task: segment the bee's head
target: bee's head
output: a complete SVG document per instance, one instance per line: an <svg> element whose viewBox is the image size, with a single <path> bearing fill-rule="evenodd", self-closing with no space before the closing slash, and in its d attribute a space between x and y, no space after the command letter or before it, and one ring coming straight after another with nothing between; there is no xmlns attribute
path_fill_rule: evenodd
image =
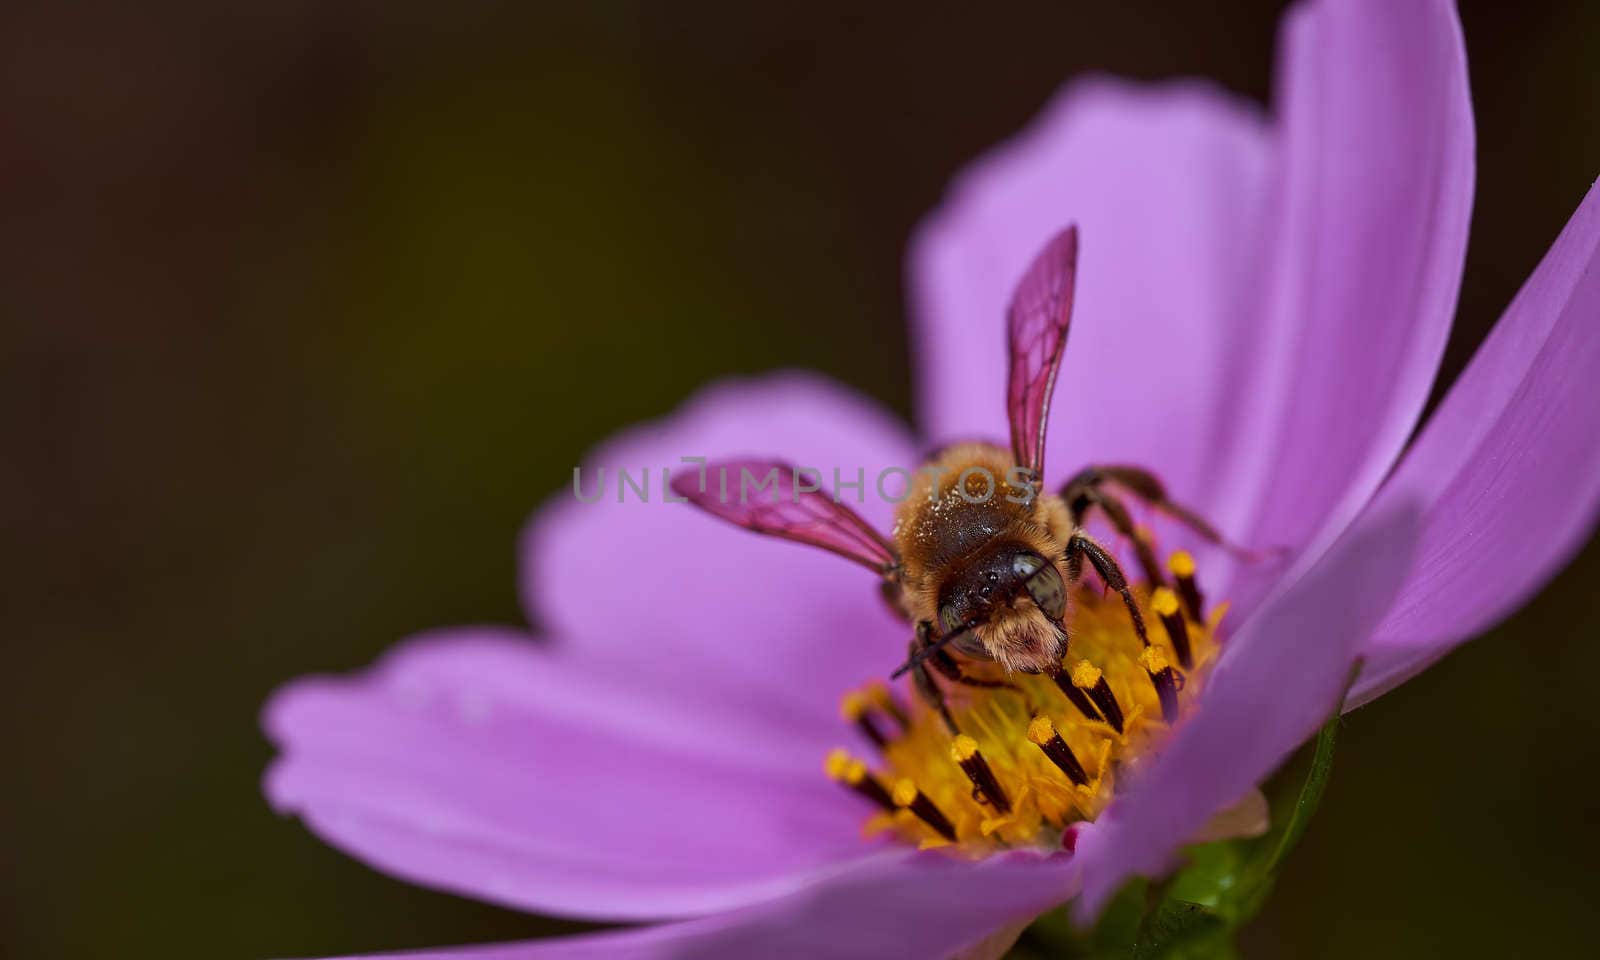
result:
<svg viewBox="0 0 1600 960"><path fill-rule="evenodd" d="M974 558L946 581L939 593L940 628L947 634L968 626L987 655L1012 669L1031 671L1049 669L1064 652L1065 637L1060 625L1067 609L1067 591L1057 566L1024 545L1001 543ZM976 653L973 642L964 638L956 641L956 647Z"/></svg>

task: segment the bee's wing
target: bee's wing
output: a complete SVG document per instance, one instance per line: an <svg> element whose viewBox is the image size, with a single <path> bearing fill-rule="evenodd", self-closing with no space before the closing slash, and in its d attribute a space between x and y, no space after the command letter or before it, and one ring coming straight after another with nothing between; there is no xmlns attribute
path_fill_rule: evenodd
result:
<svg viewBox="0 0 1600 960"><path fill-rule="evenodd" d="M672 478L672 491L698 507L725 520L754 531L827 549L884 574L899 562L892 544L855 512L824 491L811 489L821 482L803 485L795 467L776 460L734 460L710 463L700 470L679 473Z"/></svg>
<svg viewBox="0 0 1600 960"><path fill-rule="evenodd" d="M1076 226L1069 226L1051 239L1036 256L1017 285L1008 312L1008 341L1009 371L1007 397L1012 449L1017 464L1042 477L1042 471L1048 409L1068 332L1073 299L1078 247Z"/></svg>

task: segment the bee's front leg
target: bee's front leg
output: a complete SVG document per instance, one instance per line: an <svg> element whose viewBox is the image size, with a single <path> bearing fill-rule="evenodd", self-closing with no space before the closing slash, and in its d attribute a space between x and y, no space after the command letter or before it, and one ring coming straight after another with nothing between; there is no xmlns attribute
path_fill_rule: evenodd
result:
<svg viewBox="0 0 1600 960"><path fill-rule="evenodd" d="M1150 646L1143 617L1129 587L1124 574L1116 560L1096 542L1079 529L1073 533L1066 546L1065 559L1070 578L1075 581L1081 576L1083 562L1086 558L1109 589L1117 591L1122 598L1131 616L1137 635L1144 646Z"/></svg>
<svg viewBox="0 0 1600 960"><path fill-rule="evenodd" d="M909 646L908 661L916 664L911 670L914 687L922 699L939 713L951 736L959 735L960 731L949 710L944 691L934 682L925 662L917 662L918 657L926 647L932 643L932 624L927 621L918 622L915 636Z"/></svg>
<svg viewBox="0 0 1600 960"><path fill-rule="evenodd" d="M1123 502L1113 493L1105 488L1105 484L1114 480L1110 472L1121 468L1104 468L1091 466L1083 469L1066 483L1059 494L1068 506L1074 527L1080 527L1091 509L1098 507L1114 531L1132 542L1138 560L1151 586L1164 585L1165 577L1149 539L1137 527ZM1153 476L1146 475L1154 483Z"/></svg>
<svg viewBox="0 0 1600 960"><path fill-rule="evenodd" d="M959 663L946 649L936 647L926 658L925 662L930 664L942 675L950 681L971 687L989 689L1007 689L1021 693L1020 689L1009 682L993 680L970 676L963 672ZM924 620L918 627L917 647L936 646L932 634L932 624Z"/></svg>
<svg viewBox="0 0 1600 960"><path fill-rule="evenodd" d="M1074 525L1080 525L1091 508L1098 507L1117 534L1130 538L1151 587L1165 584L1165 576L1147 539L1140 534L1123 502L1107 485L1125 491L1157 511L1183 524L1206 541L1220 546L1244 560L1259 559L1263 554L1232 544L1208 521L1189 508L1172 500L1158 477L1148 469L1127 465L1088 466L1071 478L1059 494L1068 505Z"/></svg>
<svg viewBox="0 0 1600 960"><path fill-rule="evenodd" d="M1005 689L1021 694L1021 689L1009 682L974 677L964 673L958 661L945 650L936 647L932 623L922 620L917 626L916 638L911 643L909 655L913 659L930 647L934 648L914 669L913 677L918 691L928 703L938 710L952 736L960 732L949 712L944 691L937 685L928 669L930 665L948 681L970 687L986 689Z"/></svg>

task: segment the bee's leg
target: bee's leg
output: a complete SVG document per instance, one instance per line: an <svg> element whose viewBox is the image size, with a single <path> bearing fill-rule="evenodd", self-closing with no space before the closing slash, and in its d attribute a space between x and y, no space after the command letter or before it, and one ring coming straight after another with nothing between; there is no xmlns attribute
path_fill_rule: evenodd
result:
<svg viewBox="0 0 1600 960"><path fill-rule="evenodd" d="M939 649L926 660L945 677L953 682L976 688L997 689L1007 689L1021 694L1021 689L1006 681L992 680L969 676L962 671L958 662L945 651Z"/></svg>
<svg viewBox="0 0 1600 960"><path fill-rule="evenodd" d="M936 649L926 657L924 662L931 665L944 677L952 682L975 688L992 689L1007 689L1021 694L1020 688L1008 682L981 678L970 676L963 672L957 660L944 649ZM924 621L918 624L917 637L913 647L913 652L920 648L934 646L931 623Z"/></svg>
<svg viewBox="0 0 1600 960"><path fill-rule="evenodd" d="M1132 542L1138 560L1148 582L1153 586L1164 585L1165 577L1148 538L1138 529L1124 504L1103 486L1111 477L1105 471L1125 468L1103 468L1090 466L1080 471L1062 489L1060 495L1068 506L1074 527L1080 527L1089 510L1098 506L1115 532Z"/></svg>
<svg viewBox="0 0 1600 960"><path fill-rule="evenodd" d="M1161 481L1150 471L1139 467L1124 465L1104 465L1085 468L1064 486L1061 496L1068 502L1075 522L1081 521L1083 513L1093 506L1100 506L1119 533L1130 537L1132 527L1125 508L1115 496L1103 488L1108 484L1122 488L1143 502L1187 527L1207 542L1217 545L1246 560L1260 559L1262 553L1231 543L1208 521L1189 508L1172 500ZM1145 559L1141 555L1141 564L1146 566ZM1142 542L1135 536L1135 544Z"/></svg>
<svg viewBox="0 0 1600 960"><path fill-rule="evenodd" d="M1079 530L1071 536L1066 546L1065 559L1070 577L1075 580L1081 575L1083 559L1087 559L1108 588L1115 590L1119 593L1130 614L1137 634L1144 646L1149 646L1149 641L1142 615L1130 590L1123 572L1115 559L1088 535Z"/></svg>
<svg viewBox="0 0 1600 960"><path fill-rule="evenodd" d="M1170 499L1161 481L1151 472L1142 468L1123 465L1108 465L1097 468L1102 480L1122 487L1156 510L1169 516L1188 527L1208 542L1233 549L1238 549L1227 542L1213 525L1190 509Z"/></svg>
<svg viewBox="0 0 1600 960"><path fill-rule="evenodd" d="M911 670L914 687L925 702L937 710L949 732L953 736L959 735L960 731L949 711L944 692L934 681L924 662L916 665ZM926 621L918 623L916 635L909 646L908 660L914 661L923 648L932 642L932 624Z"/></svg>
<svg viewBox="0 0 1600 960"><path fill-rule="evenodd" d="M924 700L938 711L947 730L953 736L958 736L961 732L949 710L943 690L938 687L924 666L919 665L911 671L915 687Z"/></svg>

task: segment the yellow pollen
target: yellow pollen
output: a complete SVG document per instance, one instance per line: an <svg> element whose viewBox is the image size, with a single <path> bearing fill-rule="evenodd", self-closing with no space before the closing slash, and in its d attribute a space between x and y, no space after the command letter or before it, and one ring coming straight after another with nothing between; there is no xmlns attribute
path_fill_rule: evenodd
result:
<svg viewBox="0 0 1600 960"><path fill-rule="evenodd" d="M1033 718L1028 727L1027 736L1030 741L1037 745L1042 745L1052 740L1057 734L1054 724L1047 716L1040 714Z"/></svg>
<svg viewBox="0 0 1600 960"><path fill-rule="evenodd" d="M1152 592L1151 606L1158 615L1165 617L1175 615L1179 609L1179 601L1175 593L1167 587L1159 587Z"/></svg>
<svg viewBox="0 0 1600 960"><path fill-rule="evenodd" d="M1159 647L1151 646L1144 649L1139 658L1139 662L1149 673L1159 673L1169 667L1169 662L1164 651Z"/></svg>
<svg viewBox="0 0 1600 960"><path fill-rule="evenodd" d="M866 767L860 760L851 759L843 771L843 778L846 783L853 786L862 783L866 776Z"/></svg>
<svg viewBox="0 0 1600 960"><path fill-rule="evenodd" d="M1179 550L1172 553L1169 558L1169 567L1174 575L1181 578L1192 577L1195 572L1195 563L1191 554L1183 550Z"/></svg>
<svg viewBox="0 0 1600 960"><path fill-rule="evenodd" d="M1086 660L1080 660L1072 669L1071 679L1074 686L1084 689L1093 689L1103 677L1103 672L1093 664Z"/></svg>
<svg viewBox="0 0 1600 960"><path fill-rule="evenodd" d="M852 761L847 751L841 748L836 748L828 753L825 759L824 769L830 780L845 782L845 772Z"/></svg>
<svg viewBox="0 0 1600 960"><path fill-rule="evenodd" d="M887 709L893 705L893 699L886 685L881 681L874 680L865 689L866 696L873 703Z"/></svg>
<svg viewBox="0 0 1600 960"><path fill-rule="evenodd" d="M865 697L857 691L851 691L842 698L840 705L841 714L845 719L853 722L859 719L865 712L867 705Z"/></svg>
<svg viewBox="0 0 1600 960"><path fill-rule="evenodd" d="M914 781L908 777L897 779L892 792L892 799L897 806L906 807L910 805L915 801L919 791Z"/></svg>
<svg viewBox="0 0 1600 960"><path fill-rule="evenodd" d="M951 756L958 764L968 760L979 751L977 743L972 737L963 734L957 736L952 743Z"/></svg>

